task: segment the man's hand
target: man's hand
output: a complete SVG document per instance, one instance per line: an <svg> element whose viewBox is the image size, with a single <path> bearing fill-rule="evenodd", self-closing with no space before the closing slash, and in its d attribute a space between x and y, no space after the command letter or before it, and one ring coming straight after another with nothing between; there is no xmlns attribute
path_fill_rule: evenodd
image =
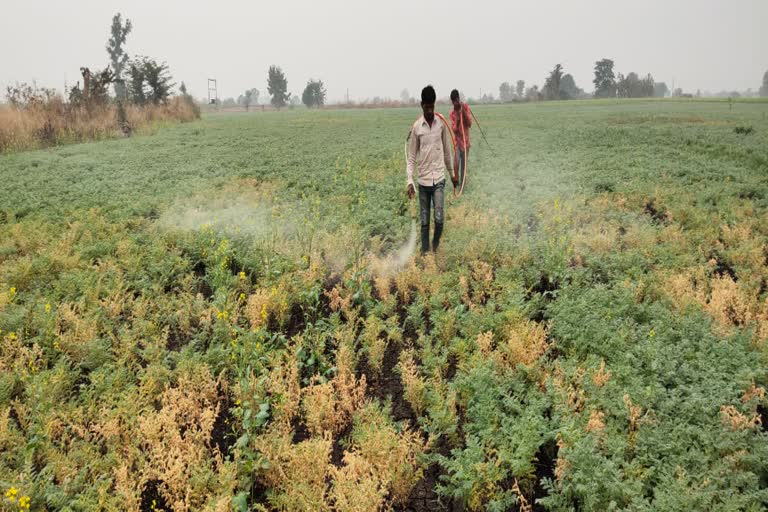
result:
<svg viewBox="0 0 768 512"><path fill-rule="evenodd" d="M407 193L410 200L414 200L413 199L415 195L415 190L413 185L411 184L409 184L407 189Z"/></svg>
<svg viewBox="0 0 768 512"><path fill-rule="evenodd" d="M451 175L451 179L454 187L455 189L459 184L458 173L455 173Z"/></svg>

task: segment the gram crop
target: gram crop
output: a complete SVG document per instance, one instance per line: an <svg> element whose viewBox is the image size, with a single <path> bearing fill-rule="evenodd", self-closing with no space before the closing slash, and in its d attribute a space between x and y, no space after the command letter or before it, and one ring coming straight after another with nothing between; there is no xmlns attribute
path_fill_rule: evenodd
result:
<svg viewBox="0 0 768 512"><path fill-rule="evenodd" d="M448 202L445 240L438 255L412 259L394 268L381 263L409 242L412 211L405 194L402 142L416 111L297 111L211 116L145 136L1 156L0 161L0 480L3 510L18 509L20 496L32 510L443 510L452 506L473 510L763 510L768 504L768 438L765 433L768 350L768 185L768 103L665 101L558 102L477 108L496 156L475 137L466 195Z"/></svg>

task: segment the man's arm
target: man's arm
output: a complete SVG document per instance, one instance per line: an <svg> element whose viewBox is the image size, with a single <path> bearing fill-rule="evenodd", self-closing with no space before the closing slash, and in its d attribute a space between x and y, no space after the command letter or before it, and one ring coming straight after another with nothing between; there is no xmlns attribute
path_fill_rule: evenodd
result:
<svg viewBox="0 0 768 512"><path fill-rule="evenodd" d="M407 156L406 176L407 182L407 186L414 187L413 175L416 165L416 159L419 148L419 144L418 137L415 133L414 129L412 128L409 138Z"/></svg>
<svg viewBox="0 0 768 512"><path fill-rule="evenodd" d="M464 115L465 124L466 128L471 128L472 124L472 120L471 111L469 105L466 103L464 103L463 113Z"/></svg>

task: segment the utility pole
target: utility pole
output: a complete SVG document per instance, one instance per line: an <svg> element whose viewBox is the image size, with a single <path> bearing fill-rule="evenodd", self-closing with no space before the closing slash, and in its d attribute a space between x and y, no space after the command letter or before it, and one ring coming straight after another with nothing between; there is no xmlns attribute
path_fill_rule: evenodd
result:
<svg viewBox="0 0 768 512"><path fill-rule="evenodd" d="M214 104L218 105L218 100L217 79L208 78L208 104Z"/></svg>

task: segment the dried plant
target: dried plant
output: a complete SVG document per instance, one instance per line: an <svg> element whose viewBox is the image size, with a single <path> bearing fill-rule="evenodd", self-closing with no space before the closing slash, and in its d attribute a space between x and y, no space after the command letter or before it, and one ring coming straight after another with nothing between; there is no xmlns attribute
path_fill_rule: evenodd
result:
<svg viewBox="0 0 768 512"><path fill-rule="evenodd" d="M415 361L413 350L405 350L401 352L399 364L399 369L404 391L404 398L411 406L416 416L421 416L426 407L426 381L419 376L418 368Z"/></svg>

